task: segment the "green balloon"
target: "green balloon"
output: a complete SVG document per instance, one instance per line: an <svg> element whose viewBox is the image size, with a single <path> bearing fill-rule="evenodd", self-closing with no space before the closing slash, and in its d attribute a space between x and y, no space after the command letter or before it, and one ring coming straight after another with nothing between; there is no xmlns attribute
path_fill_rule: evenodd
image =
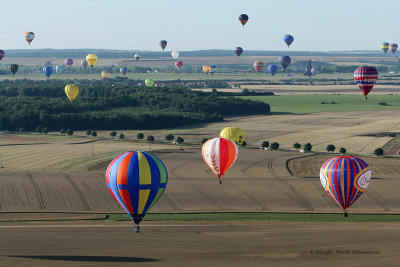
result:
<svg viewBox="0 0 400 267"><path fill-rule="evenodd" d="M154 80L150 79L146 79L145 81L145 85L148 87L152 87L154 84Z"/></svg>

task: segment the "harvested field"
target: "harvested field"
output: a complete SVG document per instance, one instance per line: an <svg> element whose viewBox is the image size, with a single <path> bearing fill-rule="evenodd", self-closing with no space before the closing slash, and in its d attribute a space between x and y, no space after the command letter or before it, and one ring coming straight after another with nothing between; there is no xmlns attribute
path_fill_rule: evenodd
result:
<svg viewBox="0 0 400 267"><path fill-rule="evenodd" d="M333 261L336 266L398 266L398 241L400 237L399 223L298 223L266 222L151 222L143 223L141 234L134 234L131 222L92 222L80 223L60 223L0 224L0 238L0 262L5 265L30 266L34 265L47 266L85 265L108 266L135 265L178 266L332 266Z"/></svg>
<svg viewBox="0 0 400 267"><path fill-rule="evenodd" d="M286 168L287 160L300 156L297 152L278 152L249 149L241 149L237 162L222 179L223 183L219 185L216 178L204 163L198 150L194 149L181 152L166 152L156 153L166 165L169 173L169 181L165 194L150 212L157 213L220 212L277 212L340 213L341 211L328 197L322 188L318 177L319 169L325 157L319 156L289 161L289 167L296 175L292 177ZM1 173L0 178L3 182L0 197L0 212L68 212L95 213L119 213L123 212L106 188L104 177L104 172L110 159L90 172L48 173L37 172L21 173ZM367 193L349 209L349 212L374 213L400 213L400 198L398 192L400 185L400 180L396 179L400 169L395 159L382 159L378 162L373 159L366 158L367 162L371 162L373 173L374 180ZM301 170L312 170L317 170L302 176ZM301 169L296 173L296 168Z"/></svg>

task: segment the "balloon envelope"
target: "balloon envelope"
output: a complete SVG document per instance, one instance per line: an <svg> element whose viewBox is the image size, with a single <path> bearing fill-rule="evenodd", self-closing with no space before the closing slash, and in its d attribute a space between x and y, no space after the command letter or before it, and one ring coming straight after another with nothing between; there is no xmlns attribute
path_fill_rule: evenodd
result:
<svg viewBox="0 0 400 267"><path fill-rule="evenodd" d="M73 64L73 59L71 58L66 58L64 61L65 65L68 67L72 66Z"/></svg>
<svg viewBox="0 0 400 267"><path fill-rule="evenodd" d="M385 42L381 44L381 50L383 50L385 54L386 54L386 53L389 49L389 43Z"/></svg>
<svg viewBox="0 0 400 267"><path fill-rule="evenodd" d="M88 64L89 63L85 60L82 60L81 63L82 68L85 69L87 68Z"/></svg>
<svg viewBox="0 0 400 267"><path fill-rule="evenodd" d="M17 71L18 71L19 67L17 64L10 64L8 67L9 71L13 74L13 77Z"/></svg>
<svg viewBox="0 0 400 267"><path fill-rule="evenodd" d="M278 67L276 65L272 64L273 65L269 65L268 68L269 73L273 76L277 73L278 69Z"/></svg>
<svg viewBox="0 0 400 267"><path fill-rule="evenodd" d="M286 34L283 39L285 43L286 43L288 47L293 43L294 39L294 37L292 35L288 34Z"/></svg>
<svg viewBox="0 0 400 267"><path fill-rule="evenodd" d="M211 68L209 65L204 65L203 67L203 71L206 75L207 74L210 72Z"/></svg>
<svg viewBox="0 0 400 267"><path fill-rule="evenodd" d="M284 70L286 70L286 68L290 65L291 61L291 58L288 56L281 56L279 59L280 63Z"/></svg>
<svg viewBox="0 0 400 267"><path fill-rule="evenodd" d="M175 51L174 50L171 54L171 56L174 58L172 59L177 59L179 56L179 52Z"/></svg>
<svg viewBox="0 0 400 267"><path fill-rule="evenodd" d="M241 128L237 127L225 127L220 133L220 137L226 138L231 140L235 142L239 148L240 147L241 147L245 139L245 135L243 130Z"/></svg>
<svg viewBox="0 0 400 267"><path fill-rule="evenodd" d="M265 63L258 61L254 63L253 66L255 70L259 73L262 72L263 68L264 70L264 64Z"/></svg>
<svg viewBox="0 0 400 267"><path fill-rule="evenodd" d="M147 213L162 195L167 185L168 179L168 173L166 167L160 159L150 153L139 151L131 151L120 155L112 160L107 169L105 177L107 186L110 192L114 198L130 217L135 224L139 224Z"/></svg>
<svg viewBox="0 0 400 267"><path fill-rule="evenodd" d="M135 54L134 57L137 61L140 59L140 55L139 54Z"/></svg>
<svg viewBox="0 0 400 267"><path fill-rule="evenodd" d="M318 69L314 68L312 68L311 71L312 75L316 76L314 75L318 74Z"/></svg>
<svg viewBox="0 0 400 267"><path fill-rule="evenodd" d="M337 156L339 157L332 158L326 161L322 166L320 170L320 180L323 187L331 198L344 210L351 206L362 194L368 187L371 177L371 170L367 163L362 159L350 156Z"/></svg>
<svg viewBox="0 0 400 267"><path fill-rule="evenodd" d="M398 49L398 45L394 43L391 43L389 46L390 51L394 54L397 50Z"/></svg>
<svg viewBox="0 0 400 267"><path fill-rule="evenodd" d="M5 56L5 52L2 50L0 50L0 60Z"/></svg>
<svg viewBox="0 0 400 267"><path fill-rule="evenodd" d="M211 74L215 73L217 67L215 66L217 65L212 65L210 71Z"/></svg>
<svg viewBox="0 0 400 267"><path fill-rule="evenodd" d="M43 67L43 72L47 77L48 79L50 76L53 72L53 67L51 66L47 66Z"/></svg>
<svg viewBox="0 0 400 267"><path fill-rule="evenodd" d="M240 14L239 16L239 20L240 22L243 26L244 28L244 26L247 22L249 18L247 14Z"/></svg>
<svg viewBox="0 0 400 267"><path fill-rule="evenodd" d="M229 139L220 137L218 138L214 138L209 140L203 145L202 150L202 155L203 159L213 172L217 175L218 179L227 172L229 168L233 165L236 160L238 156L238 148L235 142Z"/></svg>
<svg viewBox="0 0 400 267"><path fill-rule="evenodd" d="M76 84L67 84L65 87L65 93L70 101L72 103L75 99L79 93L79 86Z"/></svg>
<svg viewBox="0 0 400 267"><path fill-rule="evenodd" d="M103 70L101 74L101 76L104 78L102 79L106 79L105 80L109 78L110 74L108 71Z"/></svg>
<svg viewBox="0 0 400 267"><path fill-rule="evenodd" d="M165 40L161 40L159 43L159 44L163 51L165 49L167 45L167 41Z"/></svg>
<svg viewBox="0 0 400 267"><path fill-rule="evenodd" d="M243 49L240 47L236 47L234 51L235 53L238 57L238 59L243 52Z"/></svg>
<svg viewBox="0 0 400 267"><path fill-rule="evenodd" d="M30 44L35 37L35 34L32 32L25 32L24 36L26 41L27 41L29 45L30 45Z"/></svg>
<svg viewBox="0 0 400 267"><path fill-rule="evenodd" d="M87 54L86 60L88 64L92 67L96 64L97 60L97 56L94 54L89 54L88 56Z"/></svg>
<svg viewBox="0 0 400 267"><path fill-rule="evenodd" d="M376 83L376 82L378 78L378 72L375 67L366 66L362 66L364 67L357 68L354 73L354 79L356 83L366 98L368 94L372 89Z"/></svg>
<svg viewBox="0 0 400 267"><path fill-rule="evenodd" d="M61 74L63 70L63 67L61 65L57 65L56 68L56 70L57 74Z"/></svg>
<svg viewBox="0 0 400 267"><path fill-rule="evenodd" d="M145 85L148 87L152 87L154 84L154 80L150 79L146 79L145 81Z"/></svg>
<svg viewBox="0 0 400 267"><path fill-rule="evenodd" d="M127 67L123 67L120 69L120 73L123 75L125 75L126 74L128 70Z"/></svg>
<svg viewBox="0 0 400 267"><path fill-rule="evenodd" d="M175 66L179 71L183 66L183 62L181 61L177 61L175 62Z"/></svg>

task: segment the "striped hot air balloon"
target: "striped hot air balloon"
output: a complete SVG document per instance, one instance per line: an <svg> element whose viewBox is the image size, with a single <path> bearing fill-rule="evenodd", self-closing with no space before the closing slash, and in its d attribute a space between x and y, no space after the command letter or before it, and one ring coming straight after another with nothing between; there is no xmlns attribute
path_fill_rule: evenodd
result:
<svg viewBox="0 0 400 267"><path fill-rule="evenodd" d="M253 65L254 69L259 73L261 73L263 71L264 67L264 63L260 61L256 61Z"/></svg>
<svg viewBox="0 0 400 267"><path fill-rule="evenodd" d="M368 66L362 66L364 67L357 68L354 73L354 79L356 83L359 87L360 89L363 93L366 100L368 94L372 89L376 83L376 82L378 78L378 72L376 68Z"/></svg>
<svg viewBox="0 0 400 267"><path fill-rule="evenodd" d="M106 180L107 186L111 194L130 217L135 224L136 232L139 232L139 224L145 215L159 199L165 190L168 180L168 176L166 167L160 159L150 153L139 151L131 151L120 155L113 160L109 165L106 172Z"/></svg>
<svg viewBox="0 0 400 267"><path fill-rule="evenodd" d="M175 63L175 67L180 71L183 66L184 65L182 61L176 61Z"/></svg>
<svg viewBox="0 0 400 267"><path fill-rule="evenodd" d="M394 54L397 50L398 49L398 45L395 43L391 43L389 46L390 51Z"/></svg>
<svg viewBox="0 0 400 267"><path fill-rule="evenodd" d="M322 166L320 172L320 180L324 189L326 190L328 194L344 211L345 218L347 217L347 213L346 209L352 205L362 194L368 187L371 177L371 170L367 163L362 159L350 156L337 156L339 157L332 158L326 161Z"/></svg>
<svg viewBox="0 0 400 267"><path fill-rule="evenodd" d="M279 59L281 65L284 70L286 70L286 68L290 65L291 61L291 58L288 56L281 56Z"/></svg>
<svg viewBox="0 0 400 267"><path fill-rule="evenodd" d="M235 142L229 139L220 137L218 138L214 138L209 140L203 145L202 150L202 155L203 159L210 168L217 176L221 185L222 182L220 177L227 172L229 168L233 165L236 160L238 156L238 148Z"/></svg>
<svg viewBox="0 0 400 267"><path fill-rule="evenodd" d="M380 47L381 49L382 50L383 50L385 54L386 54L386 53L389 49L389 43L385 42L383 43L382 43Z"/></svg>

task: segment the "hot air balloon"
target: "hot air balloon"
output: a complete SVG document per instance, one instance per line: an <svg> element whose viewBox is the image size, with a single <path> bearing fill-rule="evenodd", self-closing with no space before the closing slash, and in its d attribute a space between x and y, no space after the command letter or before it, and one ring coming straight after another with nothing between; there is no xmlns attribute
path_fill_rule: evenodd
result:
<svg viewBox="0 0 400 267"><path fill-rule="evenodd" d="M229 168L233 165L237 158L238 154L238 148L235 142L229 139L220 137L218 138L214 138L209 140L203 145L202 150L202 156L204 160L211 170L216 174L221 185L222 182L220 177L227 172Z"/></svg>
<svg viewBox="0 0 400 267"><path fill-rule="evenodd" d="M2 50L0 50L0 60L5 56L5 52Z"/></svg>
<svg viewBox="0 0 400 267"><path fill-rule="evenodd" d="M381 50L383 50L385 54L386 54L386 53L389 49L389 43L385 42L381 44Z"/></svg>
<svg viewBox="0 0 400 267"><path fill-rule="evenodd" d="M101 74L102 78L105 80L106 80L110 77L110 73L108 71L104 70L103 70Z"/></svg>
<svg viewBox="0 0 400 267"><path fill-rule="evenodd" d="M35 37L35 34L32 32L25 32L24 36L29 45L30 45L30 44Z"/></svg>
<svg viewBox="0 0 400 267"><path fill-rule="evenodd" d="M140 231L139 224L148 211L150 210L162 195L167 185L168 179L168 173L166 167L160 159L150 153L139 151L131 151L120 155L110 162L105 175L107 187L114 198L130 217L135 224L136 233Z"/></svg>
<svg viewBox="0 0 400 267"><path fill-rule="evenodd" d="M48 80L50 76L53 72L53 67L51 66L46 66L44 67L43 68L43 73L47 76Z"/></svg>
<svg viewBox="0 0 400 267"><path fill-rule="evenodd" d="M61 74L63 70L63 67L61 65L57 65L56 68L56 70L57 74Z"/></svg>
<svg viewBox="0 0 400 267"><path fill-rule="evenodd" d="M179 52L175 51L174 50L171 54L171 56L174 58L172 59L177 59L179 56Z"/></svg>
<svg viewBox="0 0 400 267"><path fill-rule="evenodd" d="M89 63L85 60L82 60L81 63L82 68L85 69L87 68L88 64Z"/></svg>
<svg viewBox="0 0 400 267"><path fill-rule="evenodd" d="M183 62L181 61L176 61L175 63L175 67L180 71L183 66Z"/></svg>
<svg viewBox="0 0 400 267"><path fill-rule="evenodd" d="M244 26L247 22L249 18L248 15L244 14L240 14L242 15L239 15L239 20L243 26L244 28Z"/></svg>
<svg viewBox="0 0 400 267"><path fill-rule="evenodd" d="M244 131L241 128L237 127L225 127L220 133L220 137L226 138L231 140L235 142L239 148L241 147L244 141L245 137Z"/></svg>
<svg viewBox="0 0 400 267"><path fill-rule="evenodd" d="M288 47L291 45L294 40L294 37L292 35L288 34L286 34L283 38L284 42L286 43Z"/></svg>
<svg viewBox="0 0 400 267"><path fill-rule="evenodd" d="M161 40L159 43L159 44L161 47L163 51L165 49L167 45L167 41L165 40Z"/></svg>
<svg viewBox="0 0 400 267"><path fill-rule="evenodd" d="M390 51L394 54L397 50L398 49L398 45L394 43L391 43L389 46Z"/></svg>
<svg viewBox="0 0 400 267"><path fill-rule="evenodd" d="M76 84L67 84L65 87L65 93L70 101L72 103L78 95L79 93L79 86Z"/></svg>
<svg viewBox="0 0 400 267"><path fill-rule="evenodd" d="M259 61L255 62L253 65L255 70L259 73L261 73L263 71L264 67L264 63Z"/></svg>
<svg viewBox="0 0 400 267"><path fill-rule="evenodd" d="M150 79L146 79L145 81L145 85L148 87L152 87L154 84L154 80Z"/></svg>
<svg viewBox="0 0 400 267"><path fill-rule="evenodd" d="M352 205L362 194L367 188L371 179L371 170L367 163L362 159L350 156L337 156L339 157L332 158L326 161L322 166L320 172L320 180L323 187L331 198L344 210L344 216L347 217L347 213L346 209Z"/></svg>
<svg viewBox="0 0 400 267"><path fill-rule="evenodd" d="M134 57L137 61L140 59L140 55L139 54L135 54Z"/></svg>
<svg viewBox="0 0 400 267"><path fill-rule="evenodd" d="M238 59L243 52L243 49L240 47L236 47L234 51L235 53L238 57Z"/></svg>
<svg viewBox="0 0 400 267"><path fill-rule="evenodd" d="M378 72L376 68L368 66L362 66L364 67L357 68L354 73L354 79L356 83L359 87L360 89L363 93L366 100L368 94L372 89L376 83L376 82L378 78Z"/></svg>
<svg viewBox="0 0 400 267"><path fill-rule="evenodd" d="M289 74L288 72L286 75L287 78L290 78L291 76L290 72Z"/></svg>
<svg viewBox="0 0 400 267"><path fill-rule="evenodd" d="M312 75L314 76L318 74L318 69L314 68L312 68L311 71Z"/></svg>
<svg viewBox="0 0 400 267"><path fill-rule="evenodd" d="M18 66L17 64L10 64L8 67L9 70L13 75L14 76L16 72L17 72L19 67Z"/></svg>
<svg viewBox="0 0 400 267"><path fill-rule="evenodd" d="M123 67L120 69L120 73L123 75L127 75L126 74L128 70L127 67Z"/></svg>
<svg viewBox="0 0 400 267"><path fill-rule="evenodd" d="M210 72L212 76L215 72L217 67L215 66L217 65L212 65L210 71Z"/></svg>
<svg viewBox="0 0 400 267"><path fill-rule="evenodd" d="M97 56L93 54L89 54L88 56L87 54L86 60L88 64L92 67L96 64L97 60Z"/></svg>
<svg viewBox="0 0 400 267"><path fill-rule="evenodd" d="M211 68L209 65L204 65L203 68L203 70L206 75L210 72Z"/></svg>
<svg viewBox="0 0 400 267"><path fill-rule="evenodd" d="M288 56L281 56L279 59L280 63L284 70L286 70L286 68L290 65L291 61L291 58Z"/></svg>
<svg viewBox="0 0 400 267"><path fill-rule="evenodd" d="M73 59L71 58L66 58L64 61L65 65L69 68L73 65Z"/></svg>
<svg viewBox="0 0 400 267"><path fill-rule="evenodd" d="M311 78L312 74L313 76L311 69L312 71L312 62L310 58L306 71L302 74Z"/></svg>
<svg viewBox="0 0 400 267"><path fill-rule="evenodd" d="M269 65L268 68L269 73L273 76L277 73L278 69L278 67L276 65L272 64L273 65Z"/></svg>

